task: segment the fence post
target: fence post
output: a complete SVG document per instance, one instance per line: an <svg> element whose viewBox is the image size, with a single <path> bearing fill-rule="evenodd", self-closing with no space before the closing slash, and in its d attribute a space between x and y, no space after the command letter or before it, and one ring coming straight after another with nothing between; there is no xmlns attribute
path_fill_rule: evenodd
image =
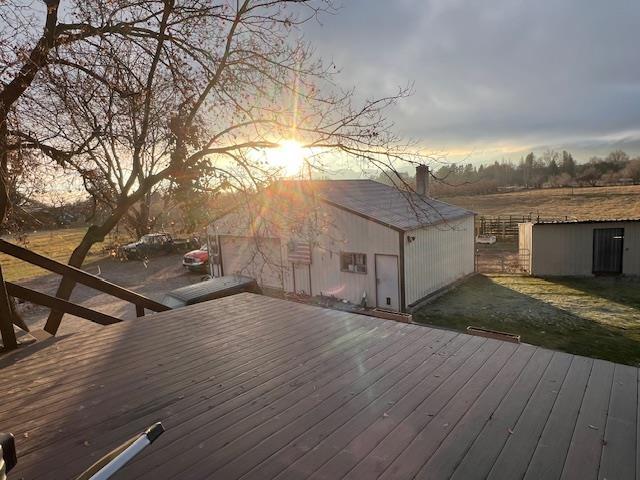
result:
<svg viewBox="0 0 640 480"><path fill-rule="evenodd" d="M9 299L3 277L1 265L0 266L0 330L5 350L15 349L18 345L13 326L11 308L9 303Z"/></svg>

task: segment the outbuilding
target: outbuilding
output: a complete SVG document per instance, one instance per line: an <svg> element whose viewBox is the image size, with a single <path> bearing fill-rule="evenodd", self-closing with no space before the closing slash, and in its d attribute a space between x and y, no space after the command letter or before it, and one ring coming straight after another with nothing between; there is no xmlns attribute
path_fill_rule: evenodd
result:
<svg viewBox="0 0 640 480"><path fill-rule="evenodd" d="M436 293L474 272L474 212L439 201L428 196L428 170L424 167L418 167L416 192L405 190L370 180L339 180L281 181L210 226L209 235L216 240L215 271L219 274L243 274L255 277L263 288L271 288L313 296L332 296L354 303L396 311L408 311L423 299Z"/></svg>
<svg viewBox="0 0 640 480"><path fill-rule="evenodd" d="M519 249L523 270L535 276L580 276L603 275L640 275L640 218L620 220L545 221L531 222L519 224Z"/></svg>

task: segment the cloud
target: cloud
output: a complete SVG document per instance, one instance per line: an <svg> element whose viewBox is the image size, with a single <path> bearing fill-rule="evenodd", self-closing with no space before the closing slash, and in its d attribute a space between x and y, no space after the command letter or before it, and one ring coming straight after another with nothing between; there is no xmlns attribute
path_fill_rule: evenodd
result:
<svg viewBox="0 0 640 480"><path fill-rule="evenodd" d="M393 116L401 133L435 148L476 151L514 149L538 145L568 145L640 130L640 63L638 59L640 4L637 0L619 0L608 2L597 0L482 0L345 0L339 14L323 18L323 25L308 24L303 34L316 45L319 56L335 61L341 71L338 81L345 87L355 86L362 97L382 96L400 87L414 81L415 96L396 109Z"/></svg>

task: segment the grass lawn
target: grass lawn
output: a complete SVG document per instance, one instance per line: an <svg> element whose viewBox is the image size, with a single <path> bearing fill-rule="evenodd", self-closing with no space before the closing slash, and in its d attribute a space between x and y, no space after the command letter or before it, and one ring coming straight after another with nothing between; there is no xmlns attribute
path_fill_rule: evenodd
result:
<svg viewBox="0 0 640 480"><path fill-rule="evenodd" d="M564 278L544 279L522 276L494 275L478 275L414 313L414 321L462 330L470 325L519 334L524 342L576 354L599 358L632 365L640 366L640 279L603 277L597 278Z"/></svg>
<svg viewBox="0 0 640 480"><path fill-rule="evenodd" d="M62 262L66 263L73 250L78 244L85 233L87 228L72 228L49 231L41 231L27 234L24 238L18 240L8 237L5 239L26 247L36 252ZM0 254L0 262L5 280L9 281L24 280L51 273L42 269L1 253ZM91 250L84 264L86 264L107 256L103 245L97 244Z"/></svg>

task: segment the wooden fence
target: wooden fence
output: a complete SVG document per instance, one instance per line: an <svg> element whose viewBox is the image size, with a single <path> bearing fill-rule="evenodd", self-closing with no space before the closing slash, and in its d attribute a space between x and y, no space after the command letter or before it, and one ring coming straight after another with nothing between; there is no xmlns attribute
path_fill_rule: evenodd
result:
<svg viewBox="0 0 640 480"><path fill-rule="evenodd" d="M14 297L64 313L68 313L102 325L116 323L122 321L117 318L47 294L42 293L14 283L5 281L2 276L2 270L0 265L0 330L5 350L13 349L18 345L13 325L28 331L28 328L13 311L9 297ZM79 269L56 261L4 240L0 239L0 252L60 275L64 278L69 278L76 282L129 302L135 305L137 317L143 316L146 309L157 312L169 310L167 306ZM47 323L44 330L51 335L55 335L59 327L59 322L53 324Z"/></svg>
<svg viewBox="0 0 640 480"><path fill-rule="evenodd" d="M476 220L475 225L476 235L492 235L499 239L512 239L518 237L518 224L528 222L562 220L570 220L571 218L567 216L563 217L542 217L539 215L530 214L528 215L509 215L487 216L476 216Z"/></svg>

